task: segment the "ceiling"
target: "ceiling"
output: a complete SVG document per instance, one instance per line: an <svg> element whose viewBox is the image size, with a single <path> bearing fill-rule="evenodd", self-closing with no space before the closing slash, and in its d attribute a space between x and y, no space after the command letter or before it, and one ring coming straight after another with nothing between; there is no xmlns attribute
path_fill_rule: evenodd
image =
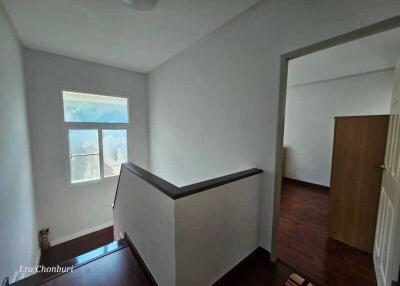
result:
<svg viewBox="0 0 400 286"><path fill-rule="evenodd" d="M400 28L396 28L388 31L344 44L292 60L289 63L288 86L292 86L342 77L348 76L391 68L395 66L397 60L400 56Z"/></svg>
<svg viewBox="0 0 400 286"><path fill-rule="evenodd" d="M167 60L253 5L259 0L161 0L153 11L136 11L116 0L3 0L10 17L23 43L27 47L131 70L142 72L149 72Z"/></svg>

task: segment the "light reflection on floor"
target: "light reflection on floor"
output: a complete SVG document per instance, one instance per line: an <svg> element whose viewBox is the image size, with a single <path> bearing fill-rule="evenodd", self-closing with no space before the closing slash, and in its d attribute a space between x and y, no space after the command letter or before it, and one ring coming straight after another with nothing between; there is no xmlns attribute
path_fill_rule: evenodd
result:
<svg viewBox="0 0 400 286"><path fill-rule="evenodd" d="M103 255L111 251L118 249L118 241L115 241L111 243L91 251L81 255L79 255L76 259L78 265L84 263L85 263L93 259Z"/></svg>

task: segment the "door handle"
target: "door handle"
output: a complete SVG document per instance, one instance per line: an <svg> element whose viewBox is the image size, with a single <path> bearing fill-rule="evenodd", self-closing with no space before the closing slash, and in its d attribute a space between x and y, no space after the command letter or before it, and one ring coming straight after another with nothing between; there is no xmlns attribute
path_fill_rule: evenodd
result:
<svg viewBox="0 0 400 286"><path fill-rule="evenodd" d="M386 170L386 168L385 164L379 164L381 165L377 165L376 168L382 170L382 171Z"/></svg>

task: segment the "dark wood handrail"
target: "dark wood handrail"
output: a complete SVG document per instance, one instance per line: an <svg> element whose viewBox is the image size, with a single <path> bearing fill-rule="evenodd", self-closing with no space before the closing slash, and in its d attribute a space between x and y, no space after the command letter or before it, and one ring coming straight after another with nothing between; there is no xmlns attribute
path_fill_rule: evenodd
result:
<svg viewBox="0 0 400 286"><path fill-rule="evenodd" d="M149 172L132 163L126 163L122 165L122 168L126 167L125 168L156 188L168 196L172 198L179 194L180 190L180 188Z"/></svg>
<svg viewBox="0 0 400 286"><path fill-rule="evenodd" d="M220 177L204 181L186 186L182 187L178 187L147 171L132 163L123 163L121 169L122 174L122 168L125 168L156 188L174 200L184 197L207 190L226 184L252 176L264 172L260 169L254 168L243 171ZM119 183L118 181L117 189L115 194L113 207L114 207L118 191Z"/></svg>
<svg viewBox="0 0 400 286"><path fill-rule="evenodd" d="M253 168L244 171L238 172L228 175L212 179L189 185L180 188L180 192L176 198L179 198L187 196L220 186L252 176L259 174L264 172L261 169Z"/></svg>

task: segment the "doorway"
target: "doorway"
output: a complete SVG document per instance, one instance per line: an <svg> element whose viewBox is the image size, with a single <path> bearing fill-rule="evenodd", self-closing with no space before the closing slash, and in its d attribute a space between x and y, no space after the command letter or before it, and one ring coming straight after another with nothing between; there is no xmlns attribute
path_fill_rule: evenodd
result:
<svg viewBox="0 0 400 286"><path fill-rule="evenodd" d="M325 171L327 165L331 166L331 162L315 162L316 155L308 156L311 161L307 163L307 154L300 154L305 158L299 158L299 152L287 146L286 151L277 154L277 170L276 185L272 258L280 258L281 261L319 285L358 285L375 285L374 278L374 268L371 255L359 250L354 251L353 247L328 238L328 217L330 205L329 192L331 168ZM310 87L309 82L303 82L307 76L304 67L297 69L303 72L297 79L297 83L293 84L293 78L290 73L292 60L305 62L303 58L309 58L314 54L319 54L319 64L326 55L326 50L341 46L345 43L355 46L357 40L365 41L372 35L380 37L385 31L392 32L396 30L389 31L399 25L399 18L395 18L306 48L282 56L280 112L278 146L284 147L284 138L290 130L287 125L288 111L292 117L299 113L294 112L294 102L286 103L291 95L288 89L297 87L297 91L302 89L304 94L310 94ZM376 73L393 73L394 59L390 67L349 74L338 73L333 66L334 80L343 86L346 81L353 83L359 81L360 74L369 82L377 82ZM378 109L374 111L368 110L356 104L355 107L361 107L360 113L349 108L352 104L347 100L345 104L348 112L337 116L383 114L388 114L390 109L390 99L386 104L386 110ZM316 64L311 70L313 75L317 72L319 77L326 75L326 69L321 70L321 65ZM314 84L325 85L329 82L332 86L331 78L321 78L312 80ZM310 136L303 136L309 140L315 130L322 129L321 122L317 120L314 127L310 127L311 131ZM351 67L356 66L350 62L355 59L354 55L347 58L346 62ZM321 107L316 104L314 111L323 113ZM297 133L308 133L304 128L299 127ZM293 222L296 222L302 226L293 230ZM337 281L331 281L342 275L344 279ZM290 162L288 166L283 163L289 159L296 162ZM304 142L312 150L314 146L308 142ZM315 98L309 101L315 104L319 100ZM324 102L325 106L332 107L332 103ZM307 110L299 108L305 112L310 112L310 103ZM311 170L304 171L304 166L309 166ZM328 146L328 150L332 151L332 146ZM313 154L320 152L314 149ZM282 241L286 241L286 245L282 245ZM305 98L296 98L300 101ZM334 120L332 115L331 125ZM339 90L336 86L333 90ZM329 131L328 127L323 131Z"/></svg>

